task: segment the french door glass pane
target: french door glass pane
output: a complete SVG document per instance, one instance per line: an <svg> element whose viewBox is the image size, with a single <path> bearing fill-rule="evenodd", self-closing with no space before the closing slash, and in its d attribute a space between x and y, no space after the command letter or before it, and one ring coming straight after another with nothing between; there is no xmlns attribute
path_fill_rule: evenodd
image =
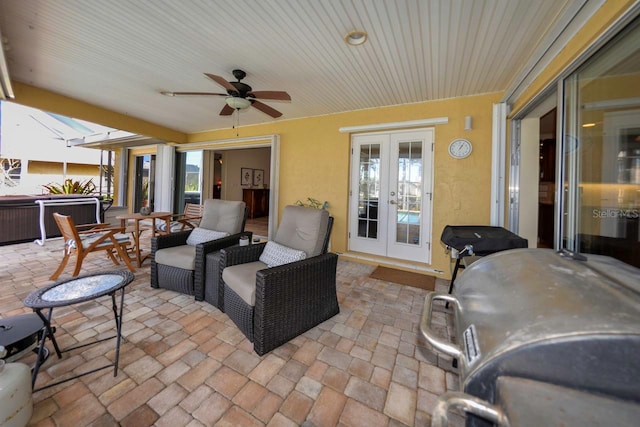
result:
<svg viewBox="0 0 640 427"><path fill-rule="evenodd" d="M396 242L417 245L420 238L422 195L422 141L414 141L412 142L403 142L399 144L398 155L398 183L397 187L398 191L397 197Z"/></svg>
<svg viewBox="0 0 640 427"><path fill-rule="evenodd" d="M608 255L633 265L640 267L640 103L637 93L630 89L640 88L640 64L637 60L640 43L640 19L617 36L564 81L565 121L563 188L562 247L580 253Z"/></svg>
<svg viewBox="0 0 640 427"><path fill-rule="evenodd" d="M361 146L359 161L358 209L358 237L370 238L375 239L378 235L378 205L380 186L380 144L367 144Z"/></svg>
<svg viewBox="0 0 640 427"><path fill-rule="evenodd" d="M192 151L186 152L185 160L186 164L185 169L185 177L184 186L185 202L196 204L200 204L201 198L201 184L202 180L201 177L203 153L200 149L199 151Z"/></svg>
<svg viewBox="0 0 640 427"><path fill-rule="evenodd" d="M154 207L155 175L155 155L144 155L140 156L136 156L135 161L134 201L134 212L139 212L142 207L150 207L153 211Z"/></svg>

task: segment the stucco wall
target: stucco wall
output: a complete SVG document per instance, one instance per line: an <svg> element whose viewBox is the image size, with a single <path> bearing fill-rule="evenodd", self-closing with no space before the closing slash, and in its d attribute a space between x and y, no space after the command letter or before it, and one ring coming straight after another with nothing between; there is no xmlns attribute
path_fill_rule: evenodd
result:
<svg viewBox="0 0 640 427"><path fill-rule="evenodd" d="M500 100L502 93L443 100L352 112L295 120L285 120L270 124L240 128L240 137L247 137L272 134L280 135L280 168L279 209L300 199L312 198L329 201L331 214L336 217L332 237L332 251L346 252L348 243L348 223L350 134L338 132L341 127L444 117L448 117L448 124L435 126L434 195L432 249L432 264L428 267L443 271L446 277L450 274L450 261L439 239L443 227L448 224L488 224L490 211L491 153L492 109L494 104ZM474 146L472 155L466 159L454 160L447 153L449 142L458 137L469 139ZM188 142L199 142L232 139L236 130L222 130L191 135ZM464 131L464 118L467 114L473 116L473 131Z"/></svg>

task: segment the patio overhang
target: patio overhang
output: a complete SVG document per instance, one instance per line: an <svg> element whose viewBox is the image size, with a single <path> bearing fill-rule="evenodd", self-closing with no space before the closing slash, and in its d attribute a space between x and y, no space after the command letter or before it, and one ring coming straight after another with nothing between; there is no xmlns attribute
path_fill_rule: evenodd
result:
<svg viewBox="0 0 640 427"><path fill-rule="evenodd" d="M121 131L115 131L104 134L94 135L73 139L69 141L70 145L76 147L92 148L106 150L112 150L120 148L127 148L147 146L159 144L166 144L167 142L161 139L144 136Z"/></svg>

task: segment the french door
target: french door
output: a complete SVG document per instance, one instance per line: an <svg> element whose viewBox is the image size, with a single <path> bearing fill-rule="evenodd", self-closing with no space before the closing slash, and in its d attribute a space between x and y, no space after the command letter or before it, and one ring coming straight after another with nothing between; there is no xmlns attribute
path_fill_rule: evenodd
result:
<svg viewBox="0 0 640 427"><path fill-rule="evenodd" d="M431 238L433 147L433 129L417 130L353 135L352 142L349 230L349 249L370 254L427 263L431 263Z"/></svg>

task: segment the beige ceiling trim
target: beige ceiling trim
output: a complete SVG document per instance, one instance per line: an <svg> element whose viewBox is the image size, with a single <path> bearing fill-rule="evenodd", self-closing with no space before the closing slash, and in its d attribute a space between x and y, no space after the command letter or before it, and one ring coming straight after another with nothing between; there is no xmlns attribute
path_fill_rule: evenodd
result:
<svg viewBox="0 0 640 427"><path fill-rule="evenodd" d="M447 124L448 122L448 117L442 117L438 118L424 119L410 121L396 122L382 123L354 126L348 126L339 128L339 133L348 133L367 132L392 129L401 129L417 127L429 126Z"/></svg>
<svg viewBox="0 0 640 427"><path fill-rule="evenodd" d="M266 135L262 136L216 140L180 144L176 145L176 151L181 152L202 149L230 149L249 148L266 147L271 145L277 135Z"/></svg>

